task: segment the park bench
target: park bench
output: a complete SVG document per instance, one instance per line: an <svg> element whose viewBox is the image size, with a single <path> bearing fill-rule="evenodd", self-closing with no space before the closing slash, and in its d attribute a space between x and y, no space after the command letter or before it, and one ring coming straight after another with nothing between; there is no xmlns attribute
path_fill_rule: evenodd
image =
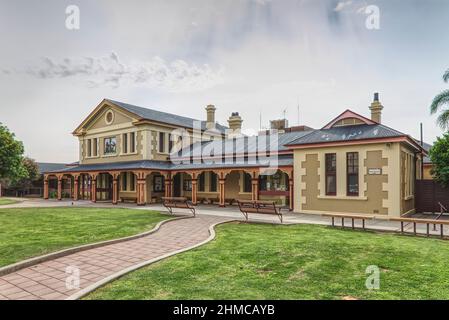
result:
<svg viewBox="0 0 449 320"><path fill-rule="evenodd" d="M191 211L195 217L196 212L194 207L191 201L184 197L162 197L163 204L166 209L171 213L169 214L173 214L173 208L187 209Z"/></svg>
<svg viewBox="0 0 449 320"><path fill-rule="evenodd" d="M417 233L417 225L420 224L426 224L426 236L429 237L430 235L430 225L434 224L434 230L436 230L436 225L440 225L440 237L444 239L444 232L443 227L449 225L449 221L445 220L431 219L405 218L407 217L400 217L396 218L392 218L388 219L391 221L395 221L400 222L401 226L401 233L404 233L404 224L413 224L413 234L416 235Z"/></svg>
<svg viewBox="0 0 449 320"><path fill-rule="evenodd" d="M240 210L244 216L247 222L249 217L249 213L265 214L269 214L276 215L279 217L281 223L283 223L283 218L280 207L276 205L276 202L272 201L266 201L244 200L237 200L238 205Z"/></svg>
<svg viewBox="0 0 449 320"><path fill-rule="evenodd" d="M372 220L373 218L369 216L358 215L344 214L332 214L328 213L330 214L322 214L322 216L329 217L331 217L332 222L332 226L335 227L335 219L340 217L341 221L341 226L345 228L345 219L351 219L351 228L355 230L355 221L357 220L361 220L362 222L362 229L365 230L365 221L368 220Z"/></svg>
<svg viewBox="0 0 449 320"><path fill-rule="evenodd" d="M121 196L120 198L121 202L132 202L136 203L137 201L137 197L133 196Z"/></svg>

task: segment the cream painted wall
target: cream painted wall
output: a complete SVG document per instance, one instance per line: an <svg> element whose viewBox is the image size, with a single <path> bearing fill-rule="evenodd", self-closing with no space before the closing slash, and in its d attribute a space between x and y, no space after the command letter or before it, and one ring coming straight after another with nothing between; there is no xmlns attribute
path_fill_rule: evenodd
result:
<svg viewBox="0 0 449 320"><path fill-rule="evenodd" d="M315 154L319 162L319 167L317 168L318 182L316 182L319 190L318 203L330 200L337 204L336 211L344 213L351 212L351 203L355 204L360 201L368 203L368 198L365 194L368 187L364 179L368 172L368 167L364 164L368 151L382 151L382 158L387 158L388 164L382 166L382 174L388 176L387 182L382 182L382 190L379 190L379 194L388 194L387 199L382 199L382 207L387 208L389 216L400 216L401 212L400 177L400 143L395 143L387 144L384 143L380 144L374 144L320 148L304 149L298 149L294 151L294 212L325 213L321 210L306 210L303 208L307 198L302 194L302 190L309 188L306 184L306 168L302 168L302 163L306 161L306 156ZM359 152L359 197L346 196L346 152ZM324 159L326 153L337 153L337 196L325 196L325 176ZM368 207L366 211L361 213L372 213ZM348 206L347 210L337 211ZM358 208L362 205L357 204Z"/></svg>
<svg viewBox="0 0 449 320"><path fill-rule="evenodd" d="M87 124L84 129L84 133L78 136L79 142L79 160L81 164L85 164L106 163L124 161L146 160L158 160L163 161L168 160L169 133L176 129L180 134L189 135L188 139L184 138L184 144L189 144L193 141L198 141L201 137L196 135L192 140L193 130L174 126L157 123L153 123L150 121L137 125L135 123L137 119L124 112L119 108L105 104L99 110L97 115L92 118ZM122 137L124 133L128 133L128 138L130 132L135 132L136 142L136 152L132 153L123 153ZM115 137L117 142L117 152L113 155L104 155L104 139L109 137ZM88 140L97 138L98 144L98 149L97 156L92 156L88 157ZM164 140L165 152L159 152L159 132L165 132ZM221 138L213 132L204 132L202 139L207 140ZM106 113L113 112L113 120L110 124L106 119ZM173 146L181 146L174 141Z"/></svg>

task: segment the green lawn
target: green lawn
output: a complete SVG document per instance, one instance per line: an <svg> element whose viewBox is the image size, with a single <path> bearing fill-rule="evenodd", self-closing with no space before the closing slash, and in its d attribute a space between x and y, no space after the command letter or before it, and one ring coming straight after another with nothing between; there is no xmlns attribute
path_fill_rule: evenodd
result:
<svg viewBox="0 0 449 320"><path fill-rule="evenodd" d="M132 273L92 293L86 299L346 299L350 298L365 299L449 299L449 242L438 240L396 235L335 229L329 227L310 225L282 226L232 223L217 227L217 239L201 247L157 263ZM380 269L380 290L366 290L366 268L370 265L377 265Z"/></svg>
<svg viewBox="0 0 449 320"><path fill-rule="evenodd" d="M154 211L116 208L60 208L28 208L0 209L0 266L7 265L24 259L75 246L132 235L152 229L159 221L169 218Z"/></svg>
<svg viewBox="0 0 449 320"><path fill-rule="evenodd" d="M0 206L3 205L7 205L16 203L19 201L15 200L2 198L0 198Z"/></svg>

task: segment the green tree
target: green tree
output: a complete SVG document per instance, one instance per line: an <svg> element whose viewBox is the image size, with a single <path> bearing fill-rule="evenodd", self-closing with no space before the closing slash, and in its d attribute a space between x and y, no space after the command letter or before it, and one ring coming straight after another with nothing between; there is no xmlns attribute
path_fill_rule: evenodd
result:
<svg viewBox="0 0 449 320"><path fill-rule="evenodd" d="M25 169L26 173L26 176L21 177L20 179L16 179L12 181L9 185L10 188L17 189L28 188L32 186L33 182L38 180L40 177L38 166L34 160L30 158L26 157L22 159L22 164Z"/></svg>
<svg viewBox="0 0 449 320"><path fill-rule="evenodd" d="M27 171L23 164L23 157L24 149L23 145L21 141L16 140L14 133L10 132L8 128L0 123L0 180L7 179L11 181L16 181L25 177L27 177Z"/></svg>
<svg viewBox="0 0 449 320"><path fill-rule="evenodd" d="M435 142L430 150L429 155L432 161L433 167L431 172L435 180L442 184L444 186L449 186L449 132L443 135L443 137L438 137L436 142Z"/></svg>
<svg viewBox="0 0 449 320"><path fill-rule="evenodd" d="M437 118L437 124L444 130L449 129L449 108L446 107L449 106L449 89L448 89L441 92L435 96L430 107L431 114L435 114L440 111L442 111ZM449 69L443 74L443 81L447 83L449 82Z"/></svg>

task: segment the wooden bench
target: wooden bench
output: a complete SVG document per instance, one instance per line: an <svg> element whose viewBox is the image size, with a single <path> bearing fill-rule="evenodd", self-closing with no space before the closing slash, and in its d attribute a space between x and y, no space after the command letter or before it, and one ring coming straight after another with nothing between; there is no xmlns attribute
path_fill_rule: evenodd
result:
<svg viewBox="0 0 449 320"><path fill-rule="evenodd" d="M276 215L280 218L280 222L283 223L283 218L280 207L276 205L276 202L272 201L265 201L243 200L237 200L238 205L240 210L244 216L247 222L249 217L248 218L249 213L268 214Z"/></svg>
<svg viewBox="0 0 449 320"><path fill-rule="evenodd" d="M430 235L430 226L431 224L436 225L440 225L440 237L444 239L444 231L443 229L444 225L449 225L449 221L445 221L434 219L425 219L411 218L400 217L396 218L391 218L388 220L392 221L396 221L401 223L401 233L404 233L404 224L406 223L410 224L411 222L413 225L413 234L416 235L417 233L417 229L416 231L417 224L426 224L427 229L426 232L427 237L431 236Z"/></svg>
<svg viewBox="0 0 449 320"><path fill-rule="evenodd" d="M335 218L340 218L341 220L341 225L344 229L345 225L345 219L351 219L351 225L352 229L355 229L355 220L361 220L362 222L362 229L365 230L365 220L371 220L374 218L367 216L360 215L342 214L322 214L322 216L329 217L331 217L332 222L332 226L335 227Z"/></svg>
<svg viewBox="0 0 449 320"><path fill-rule="evenodd" d="M121 202L132 202L136 203L137 201L137 197L133 196L135 197L131 196L121 196L120 198Z"/></svg>
<svg viewBox="0 0 449 320"><path fill-rule="evenodd" d="M162 197L163 204L166 209L171 213L169 214L173 214L173 208L177 208L186 209L190 210L193 214L195 216L196 214L195 209L191 201L184 197Z"/></svg>

